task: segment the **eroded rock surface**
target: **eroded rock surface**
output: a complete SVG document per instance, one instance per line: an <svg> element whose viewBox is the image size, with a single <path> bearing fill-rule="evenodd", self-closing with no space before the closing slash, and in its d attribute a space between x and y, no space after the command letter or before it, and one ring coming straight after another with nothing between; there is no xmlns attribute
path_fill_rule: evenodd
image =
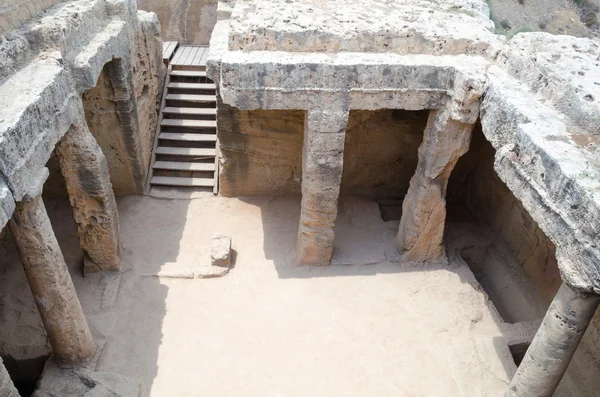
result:
<svg viewBox="0 0 600 397"><path fill-rule="evenodd" d="M571 285L587 292L600 292L600 250L597 244L597 236L600 232L600 174L598 130L600 123L593 117L600 112L600 45L589 40L538 33L517 36L500 54L500 67L492 67L488 74L486 95L482 105L482 122L484 134L496 149L495 170L557 247L557 257L563 278ZM534 48L540 49L534 53L530 51Z"/></svg>

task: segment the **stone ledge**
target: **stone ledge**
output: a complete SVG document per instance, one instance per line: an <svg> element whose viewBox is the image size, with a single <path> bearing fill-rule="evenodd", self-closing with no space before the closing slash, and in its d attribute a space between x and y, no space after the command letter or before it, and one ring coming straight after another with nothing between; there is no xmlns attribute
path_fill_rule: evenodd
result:
<svg viewBox="0 0 600 397"><path fill-rule="evenodd" d="M91 40L95 33L101 30L107 16L104 0L76 0L58 4L41 17L36 18L22 26L20 30L27 38L31 44L33 52L41 52L49 50L59 50L67 59L70 52L79 49Z"/></svg>
<svg viewBox="0 0 600 397"><path fill-rule="evenodd" d="M355 53L325 54L295 54L279 52L226 52L221 59L219 92L225 103L244 110L255 109L308 109L338 103L338 107L371 110L385 108L415 110L440 108L448 99L462 88L456 86L467 83L483 87L487 62L484 58L463 55L458 56L407 55ZM469 100L478 100L477 95Z"/></svg>
<svg viewBox="0 0 600 397"><path fill-rule="evenodd" d="M584 291L600 293L600 249L596 239L600 231L600 168L592 154L573 140L572 133L578 127L568 123L568 118L539 102L527 88L498 68L494 67L490 69L481 117L484 134L496 149L495 170L557 247L558 262L563 278L571 285Z"/></svg>
<svg viewBox="0 0 600 397"><path fill-rule="evenodd" d="M122 58L126 57L130 50L128 39L128 31L126 27L125 22L117 20L110 23L90 41L88 45L75 57L73 68L73 72L77 82L77 92L82 93L86 90L94 87L105 64L115 58Z"/></svg>
<svg viewBox="0 0 600 397"><path fill-rule="evenodd" d="M591 134L598 134L600 130L600 42L589 39L555 35L544 33L517 34L503 49L499 55L497 64L509 74L523 82L539 101L567 116L572 124Z"/></svg>
<svg viewBox="0 0 600 397"><path fill-rule="evenodd" d="M28 196L33 197L39 193L48 173L44 166L56 144L75 118L78 109L75 101L81 100L72 96L68 74L62 65L63 60L58 53L49 53L41 56L13 75L0 86L0 160L0 170L6 178L15 200L19 201Z"/></svg>

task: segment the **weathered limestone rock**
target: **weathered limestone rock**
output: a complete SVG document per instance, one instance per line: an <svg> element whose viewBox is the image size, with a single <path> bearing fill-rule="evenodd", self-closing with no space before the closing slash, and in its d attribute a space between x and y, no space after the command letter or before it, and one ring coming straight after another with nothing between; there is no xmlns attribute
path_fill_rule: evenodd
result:
<svg viewBox="0 0 600 397"><path fill-rule="evenodd" d="M18 28L23 22L59 2L61 0L5 0L2 5L3 8L0 14L0 35L4 34L10 29Z"/></svg>
<svg viewBox="0 0 600 397"><path fill-rule="evenodd" d="M229 47L232 51L342 52L370 52L387 50L399 53L436 54L472 54L492 56L499 50L500 40L493 35L494 25L488 16L489 10L485 2L477 0L462 1L446 0L431 2L427 1L397 0L390 2L373 1L349 2L345 0L331 0L322 2L274 0L267 2L260 0L236 1L231 17L231 37Z"/></svg>
<svg viewBox="0 0 600 397"><path fill-rule="evenodd" d="M556 389L572 358L586 329L600 302L600 296L582 293L573 289L565 283L560 288L514 377L505 395L507 397L551 397Z"/></svg>
<svg viewBox="0 0 600 397"><path fill-rule="evenodd" d="M81 247L94 266L85 266L85 272L118 270L120 266L119 243L119 219L117 206L113 192L106 158L83 119L72 125L60 142L56 150L67 188Z"/></svg>
<svg viewBox="0 0 600 397"><path fill-rule="evenodd" d="M41 193L42 187L48 175L48 171L45 166L56 143L60 140L61 134L69 128L76 112L75 97L70 95L70 87L67 73L61 64L63 60L57 52L38 58L3 82L0 86L0 138L3 142L0 146L0 171L6 178L7 183L16 201L35 197Z"/></svg>
<svg viewBox="0 0 600 397"><path fill-rule="evenodd" d="M343 168L343 155L345 140L345 132L349 115L349 110L310 110L306 112L303 151L302 186L302 205L297 249L298 261L300 265L326 265L330 263L333 251L334 233L333 229L338 209L338 199Z"/></svg>
<svg viewBox="0 0 600 397"><path fill-rule="evenodd" d="M176 40L183 43L198 45L207 45L210 39L212 30L216 21L217 9L217 0L173 0L166 2L162 0L138 0L138 8L146 10L156 12L158 16L165 40Z"/></svg>
<svg viewBox="0 0 600 397"><path fill-rule="evenodd" d="M459 157L466 153L469 147L473 125L453 120L449 116L449 112L442 110L433 110L430 114L422 143L419 149L419 160L416 172L411 180L409 189L404 199L402 216L396 240L397 247L403 251L403 260L421 262L438 259L444 255L443 236L446 213L446 190L449 177Z"/></svg>
<svg viewBox="0 0 600 397"><path fill-rule="evenodd" d="M9 224L32 292L51 344L58 364L66 367L80 365L90 358L94 354L95 346L61 251L46 212L42 199L39 195L32 202L18 202L13 218Z"/></svg>
<svg viewBox="0 0 600 397"><path fill-rule="evenodd" d="M229 267L231 264L231 236L219 233L215 233L212 238L211 261L211 266Z"/></svg>
<svg viewBox="0 0 600 397"><path fill-rule="evenodd" d="M0 176L0 231L4 227L11 217L14 211L15 207L15 203L12 194L7 185L1 174Z"/></svg>
<svg viewBox="0 0 600 397"><path fill-rule="evenodd" d="M0 41L0 139L3 143L0 148L0 169L16 200L30 199L39 194L48 174L45 166L55 145L79 115L78 103L81 93L95 83L104 65L114 59L121 59L131 75L136 43L144 40L153 23L158 31L158 20L142 16L143 21L138 19L135 2L117 0L108 2L103 0L74 0L59 3L48 9L56 1L44 0L43 4L36 0L22 0L28 7L36 7L33 13L27 8L22 16L30 17L34 14L47 9L43 16L32 19L19 27L10 24L0 27L17 29L6 33L6 39ZM137 107L150 115L155 113L155 100L140 98L140 102L149 102L145 108L134 96L132 100L123 99L133 110ZM144 91L144 84L139 88L151 98L158 96L157 82ZM120 108L124 122L136 126L131 119L126 105ZM153 64L145 59L141 62L149 68L148 81L155 79L157 74L152 72ZM138 176L142 187L147 164L141 161ZM155 49L161 46L149 41L140 49ZM149 152L152 143L146 144L142 137L139 146ZM133 127L128 130L134 136L130 140L135 141L140 132ZM148 128L149 142L153 141L154 125ZM142 31L141 37L135 37L138 24ZM8 11L9 17L14 10L10 4ZM144 155L133 154L143 161ZM149 125L156 122L149 116ZM128 161L129 153L121 157Z"/></svg>
<svg viewBox="0 0 600 397"><path fill-rule="evenodd" d="M98 372L87 369L79 369L75 370L67 369L60 369L52 359L47 362L33 397L139 397L140 393L140 387L139 383L129 378L118 374L103 372Z"/></svg>
<svg viewBox="0 0 600 397"><path fill-rule="evenodd" d="M14 385L12 380L9 375L0 357L0 397L19 397L19 394Z"/></svg>
<svg viewBox="0 0 600 397"><path fill-rule="evenodd" d="M212 266L202 266L197 268L196 277L202 279L217 278L222 277L228 274L230 270L230 267Z"/></svg>
<svg viewBox="0 0 600 397"><path fill-rule="evenodd" d="M139 131L139 120L133 82L134 78L131 66L127 60L114 60L106 66L107 77L110 81L112 86L114 96L113 98L116 105L116 113L120 121L120 125L122 130L122 140L124 147L121 157L122 161L125 160L128 164L128 170L132 175L134 183L132 193L142 194L144 190L144 186L147 170L147 165L144 161L142 140Z"/></svg>
<svg viewBox="0 0 600 397"><path fill-rule="evenodd" d="M138 10L137 15L139 22L137 31L136 54L132 61L134 91L137 104L142 163L147 168L149 167L158 118L158 112L165 79L166 68L162 59L162 42L160 29L161 27L156 14Z"/></svg>
<svg viewBox="0 0 600 397"><path fill-rule="evenodd" d="M229 197L255 195L300 194L302 160L301 156L302 150L304 111L276 111L264 110L242 111L218 101L219 115L218 120L220 157L219 194Z"/></svg>
<svg viewBox="0 0 600 397"><path fill-rule="evenodd" d="M598 154L600 149L597 132L600 125L597 118L600 113L600 67L597 60L600 55L598 44L589 40L540 34L518 35L501 54L502 68L492 66L489 70L485 97L482 104L481 120L484 134L496 150L495 171L520 201L540 227L557 247L557 256L562 278L570 285L582 291L600 293L600 251L596 239L600 231L600 166ZM543 45L540 40L541 36L549 38ZM542 51L531 52L530 48L538 48ZM583 80L577 81L574 76L580 76Z"/></svg>

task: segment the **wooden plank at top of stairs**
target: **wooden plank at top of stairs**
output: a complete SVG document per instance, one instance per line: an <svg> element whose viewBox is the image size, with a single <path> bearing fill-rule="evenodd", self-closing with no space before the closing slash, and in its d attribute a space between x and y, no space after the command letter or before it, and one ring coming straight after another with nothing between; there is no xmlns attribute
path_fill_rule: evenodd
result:
<svg viewBox="0 0 600 397"><path fill-rule="evenodd" d="M205 47L199 47L199 49L196 55L192 61L191 65L196 65L200 64L200 60L201 60L204 53L206 49Z"/></svg>
<svg viewBox="0 0 600 397"><path fill-rule="evenodd" d="M192 47L189 54L187 58L186 57L185 65L192 65L192 62L198 51L198 47Z"/></svg>
<svg viewBox="0 0 600 397"><path fill-rule="evenodd" d="M216 108L205 108L183 107L165 107L162 112L163 114L176 115L186 115L205 116L216 115Z"/></svg>
<svg viewBox="0 0 600 397"><path fill-rule="evenodd" d="M154 176L151 180L152 185L178 186L203 187L213 187L215 181L211 178L202 178L180 177Z"/></svg>
<svg viewBox="0 0 600 397"><path fill-rule="evenodd" d="M199 128L216 128L216 120L204 120L182 119L163 119L160 126L173 127Z"/></svg>
<svg viewBox="0 0 600 397"><path fill-rule="evenodd" d="M212 148L195 148L177 147L173 147L159 146L155 152L156 154L167 155L183 156L198 157L215 157L216 153L216 149Z"/></svg>
<svg viewBox="0 0 600 397"><path fill-rule="evenodd" d="M206 71L200 70L172 70L170 73L171 76L184 77L206 77Z"/></svg>
<svg viewBox="0 0 600 397"><path fill-rule="evenodd" d="M207 61L209 53L209 48L207 47L200 61L200 65L205 66L206 66Z"/></svg>
<svg viewBox="0 0 600 397"><path fill-rule="evenodd" d="M153 167L154 169L169 170L185 171L204 172L208 172L215 171L215 162L208 163L182 162L156 161Z"/></svg>
<svg viewBox="0 0 600 397"><path fill-rule="evenodd" d="M184 94L168 94L166 97L167 100L179 101L190 102L205 102L207 103L216 102L216 95L206 95Z"/></svg>
<svg viewBox="0 0 600 397"><path fill-rule="evenodd" d="M176 49L176 51L170 62L171 65L177 64L183 55L185 51L184 52L185 48L186 47L180 46Z"/></svg>
<svg viewBox="0 0 600 397"><path fill-rule="evenodd" d="M178 141L193 142L216 142L216 134L208 134L186 133L163 132L159 134L159 139L164 140Z"/></svg>
<svg viewBox="0 0 600 397"><path fill-rule="evenodd" d="M178 45L178 41L166 41L164 42L163 43L163 55L162 53L163 60L170 60L174 53Z"/></svg>
<svg viewBox="0 0 600 397"><path fill-rule="evenodd" d="M169 83L168 88L173 89L187 89L208 90L215 90L216 88L215 84L213 83L195 83L175 82L171 82L173 83Z"/></svg>
<svg viewBox="0 0 600 397"><path fill-rule="evenodd" d="M193 48L188 46L184 46L183 48L183 52L181 57L177 63L177 65L184 65L186 64L186 60L189 56Z"/></svg>

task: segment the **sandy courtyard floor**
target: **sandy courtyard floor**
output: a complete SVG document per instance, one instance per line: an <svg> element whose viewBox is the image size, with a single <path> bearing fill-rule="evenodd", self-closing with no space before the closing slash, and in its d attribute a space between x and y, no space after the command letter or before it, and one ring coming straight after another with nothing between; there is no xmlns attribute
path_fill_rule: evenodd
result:
<svg viewBox="0 0 600 397"><path fill-rule="evenodd" d="M382 222L376 203L352 197L341 201L333 266L325 268L299 268L292 265L300 209L299 198L268 198L232 199L202 195L191 200L128 196L119 200L123 249L123 272L120 279L105 275L82 278L79 268L80 256L71 224L63 221L71 216L68 204L51 208L52 219L92 331L101 349L96 370L118 373L141 381L143 397L190 396L246 397L415 396L502 396L515 367L502 334L497 314L464 261L415 268L398 263L393 241L398 222ZM221 279L174 279L153 277L159 272L182 272L210 262L210 239L215 231L231 234L236 258L235 267Z"/></svg>

